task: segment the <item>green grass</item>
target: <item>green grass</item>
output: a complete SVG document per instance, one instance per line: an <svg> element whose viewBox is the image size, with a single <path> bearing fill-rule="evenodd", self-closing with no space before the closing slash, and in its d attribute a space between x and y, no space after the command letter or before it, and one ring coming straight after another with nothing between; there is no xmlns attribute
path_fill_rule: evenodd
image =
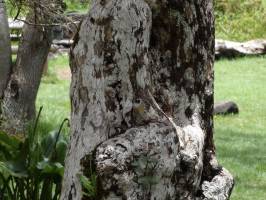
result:
<svg viewBox="0 0 266 200"><path fill-rule="evenodd" d="M215 0L215 5L216 27L216 37L229 40L242 41L260 38L266 38L266 0Z"/></svg>
<svg viewBox="0 0 266 200"><path fill-rule="evenodd" d="M215 63L215 101L230 100L236 101L240 108L240 114L233 116L215 117L215 140L217 149L217 153L220 163L233 173L236 183L231 200L264 200L266 195L266 100L266 90L265 86L266 80L266 57L251 57L247 58L241 58L234 60L222 60ZM68 59L65 55L49 62L50 65L49 74L42 83L40 89L37 101L38 106L43 105L44 109L41 121L41 127L49 129L58 128L59 124L65 117L69 117L70 110L69 95L69 81L63 81L56 78L55 72L57 68L67 68ZM51 80L48 76L52 76Z"/></svg>
<svg viewBox="0 0 266 200"><path fill-rule="evenodd" d="M63 1L66 2L67 7L67 11L77 11L82 13L86 13L88 11L90 3L91 0L67 0Z"/></svg>
<svg viewBox="0 0 266 200"><path fill-rule="evenodd" d="M69 92L70 82L66 80L61 80L57 77L56 72L57 69L68 68L68 60L66 56L60 57L53 59L49 61L49 68L47 76L43 77L43 79L38 93L36 106L37 108L43 106L43 110L40 121L40 127L42 133L46 133L51 130L59 128L60 123L66 118L70 118L70 107Z"/></svg>
<svg viewBox="0 0 266 200"><path fill-rule="evenodd" d="M217 148L218 158L222 165L223 165L231 171L236 179L236 185L232 197L233 200L264 200L266 196L266 109L266 90L265 86L266 80L266 57L243 58L231 61L227 60L222 60L216 63L215 68L215 97L216 101L223 100L233 100L240 106L240 114L235 116L221 117L215 117L215 139Z"/></svg>

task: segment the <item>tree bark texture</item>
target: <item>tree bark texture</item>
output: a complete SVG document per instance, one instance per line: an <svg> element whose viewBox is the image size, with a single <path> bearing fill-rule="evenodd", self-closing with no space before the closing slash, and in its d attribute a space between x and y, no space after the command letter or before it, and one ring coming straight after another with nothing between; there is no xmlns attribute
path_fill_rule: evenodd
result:
<svg viewBox="0 0 266 200"><path fill-rule="evenodd" d="M8 80L9 75L11 71L11 48L10 35L9 30L8 21L5 4L4 0L0 0L0 100L2 99L4 91L6 87Z"/></svg>
<svg viewBox="0 0 266 200"><path fill-rule="evenodd" d="M41 78L42 77L43 67L46 61L48 55L52 40L51 35L51 27L45 27L25 24L22 32L22 36L19 47L15 66L13 66L12 73L5 91L1 107L2 113L2 121L1 128L5 130L10 133L16 133L25 131L26 123L35 118L35 102ZM34 23L36 23L32 13L27 17L27 21Z"/></svg>
<svg viewBox="0 0 266 200"><path fill-rule="evenodd" d="M72 110L71 121L71 141L66 160L66 165L61 200L98 199L107 200L122 199L138 200L203 199L229 199L233 184L233 179L230 173L219 165L215 157L215 149L213 139L213 75L214 49L214 25L212 1L206 0L182 1L167 0L163 1L155 0L112 0L108 1L100 0L95 0L88 15L81 24L79 32L75 39L70 55L72 76L71 93ZM87 197L83 195L86 190L81 184L79 178L81 174L90 178L92 170L97 176L97 195L93 197Z"/></svg>

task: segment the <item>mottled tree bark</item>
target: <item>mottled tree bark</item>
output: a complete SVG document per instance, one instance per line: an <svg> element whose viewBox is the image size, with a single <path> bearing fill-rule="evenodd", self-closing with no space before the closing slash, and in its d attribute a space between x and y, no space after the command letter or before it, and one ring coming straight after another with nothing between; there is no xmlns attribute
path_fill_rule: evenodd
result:
<svg viewBox="0 0 266 200"><path fill-rule="evenodd" d="M0 0L0 102L2 98L4 91L6 87L10 72L11 72L11 46L9 29L7 17L6 9L4 0Z"/></svg>
<svg viewBox="0 0 266 200"><path fill-rule="evenodd" d="M94 0L89 14L83 21L71 51L71 68L72 72L71 99L72 104L71 141L66 161L66 166L61 199L65 200L96 199L108 200L115 199L145 200L196 199L228 199L233 186L233 178L225 169L218 165L215 155L215 149L213 139L213 73L214 51L214 25L212 1L206 0L183 1L135 0L114 0L106 1ZM92 172L97 174L97 195L89 198L82 194L87 191L81 184L78 178L81 174L90 178Z"/></svg>

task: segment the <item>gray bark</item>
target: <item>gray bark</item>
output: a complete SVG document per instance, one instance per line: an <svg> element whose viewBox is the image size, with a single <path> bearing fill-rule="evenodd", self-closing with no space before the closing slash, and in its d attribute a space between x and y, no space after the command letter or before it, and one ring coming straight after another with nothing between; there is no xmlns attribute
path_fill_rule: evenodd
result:
<svg viewBox="0 0 266 200"><path fill-rule="evenodd" d="M123 0L116 0L104 1L95 0L88 15L81 24L79 33L76 37L70 54L72 76L71 91L72 114L71 119L71 141L67 157L61 199L66 200L74 200L86 199L82 192L87 190L81 185L78 176L82 174L90 178L91 174L90 169L97 174L97 195L88 199L106 200L119 199L141 200L146 199L228 199L233 185L233 178L225 169L218 165L215 155L215 149L213 139L213 72L214 50L214 25L212 1L202 0L189 1Z"/></svg>
<svg viewBox="0 0 266 200"><path fill-rule="evenodd" d="M0 0L0 99L2 99L4 91L6 87L7 83L11 70L11 47L10 36L7 17L6 9L4 0Z"/></svg>
<svg viewBox="0 0 266 200"><path fill-rule="evenodd" d="M27 123L35 117L35 102L40 82L42 75L43 67L45 63L51 44L52 39L51 36L51 28L44 28L40 26L37 26L25 24L22 33L22 38L19 46L16 63L12 70L12 74L10 78L6 89L4 95L1 107L2 113L1 112L2 121L1 128L12 134L24 131L26 127ZM33 15L29 15L27 20L34 23Z"/></svg>

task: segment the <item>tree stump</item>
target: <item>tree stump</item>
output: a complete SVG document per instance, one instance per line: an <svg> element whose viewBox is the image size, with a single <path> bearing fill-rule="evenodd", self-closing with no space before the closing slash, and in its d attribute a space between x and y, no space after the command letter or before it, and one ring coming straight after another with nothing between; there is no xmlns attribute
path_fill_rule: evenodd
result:
<svg viewBox="0 0 266 200"><path fill-rule="evenodd" d="M214 22L212 1L202 0L189 1L129 0L113 0L107 1L93 0L90 11L82 23L71 50L71 69L72 73L71 94L72 113L71 118L71 140L67 156L61 199L66 200L94 199L101 200L134 200L215 199L224 200L229 198L233 185L233 178L229 172L219 165L215 157L215 149L213 139L213 66L215 50L214 45ZM97 174L96 193L84 195L87 191L80 181L79 177L84 176L90 179Z"/></svg>

